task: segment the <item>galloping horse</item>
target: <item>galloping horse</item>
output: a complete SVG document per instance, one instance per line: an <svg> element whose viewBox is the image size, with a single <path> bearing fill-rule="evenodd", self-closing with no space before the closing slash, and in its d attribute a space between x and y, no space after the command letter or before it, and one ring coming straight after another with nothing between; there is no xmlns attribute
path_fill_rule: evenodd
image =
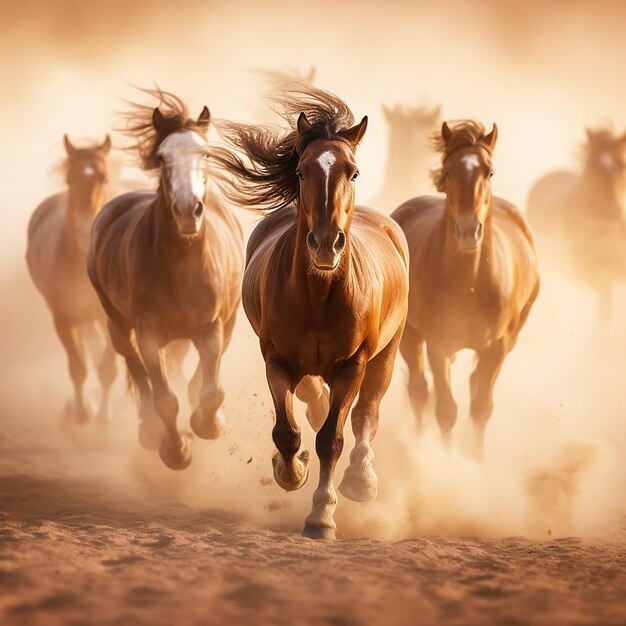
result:
<svg viewBox="0 0 626 626"><path fill-rule="evenodd" d="M533 186L528 199L528 215L541 243L549 243L552 251L559 251L558 266L559 271L569 270L577 280L582 280L598 290L602 314L605 321L609 317L612 297L612 289L615 279L626 277L626 220L624 216L624 192L626 185L626 166L624 155L626 148L626 134L617 137L609 129L587 130L587 140L584 147L583 168L580 173L569 171L555 171L545 175Z"/></svg>
<svg viewBox="0 0 626 626"><path fill-rule="evenodd" d="M170 341L190 338L199 352L202 375L199 403L191 418L191 427L199 437L210 439L218 437L224 425L220 409L225 394L219 380L220 360L231 336L239 303L243 265L243 245L241 229L233 215L208 188L207 171L208 148L206 135L211 115L205 106L197 120L190 119L185 106L176 96L159 90L145 90L160 100L156 109L136 104L128 116L128 133L137 139L137 148L145 171L160 170L159 190L124 194L106 205L94 223L88 261L88 273L109 319L109 330L116 350L125 357L130 379L139 392L140 443L153 448L155 436L160 437L159 455L168 467L179 470L187 467L191 460L189 436L177 430L178 400L169 386L164 365L164 348ZM152 407L165 426L162 437Z"/></svg>
<svg viewBox="0 0 626 626"><path fill-rule="evenodd" d="M86 357L83 340L99 329L105 330L106 320L98 299L89 282L86 271L86 259L92 222L107 198L115 194L115 186L108 183L108 154L112 145L108 135L102 144L89 147L75 147L65 134L64 141L67 158L63 165L68 187L67 191L50 196L39 205L32 215L28 227L26 261L33 281L43 296L52 314L56 331L67 353L70 374L74 387L74 401L67 406L66 415L80 423L88 422L89 412L83 396L83 388L87 375ZM108 419L110 390L116 376L115 353L105 332L106 344L97 370L101 386L101 397L97 417L105 423Z"/></svg>
<svg viewBox="0 0 626 626"><path fill-rule="evenodd" d="M427 348L436 394L436 415L445 442L449 442L457 414L457 407L450 390L450 367L452 355L464 348L475 350L478 360L470 381L471 395L471 415L474 426L473 453L477 459L482 458L485 426L493 411L493 387L505 357L513 347L538 293L539 279L531 231L522 214L510 203L491 194L491 178L493 173L491 160L497 137L497 126L487 135L481 125L472 121L465 121L451 128L444 122L436 145L442 156L442 166L434 175L435 186L446 197L424 196L407 201L391 214L407 235L410 252L410 281L409 312L400 350L409 367L408 389L419 427L429 388L424 373L424 342Z"/></svg>
<svg viewBox="0 0 626 626"><path fill-rule="evenodd" d="M427 174L431 168L434 154L428 139L438 127L441 117L441 106L428 107L424 106L410 107L397 105L393 107L382 106L388 129L388 153L382 187L371 204L389 211L414 193L426 193L433 185Z"/></svg>
<svg viewBox="0 0 626 626"><path fill-rule="evenodd" d="M360 397L351 415L356 444L339 490L348 498L362 502L376 498L377 484L370 442L377 430L380 402L389 384L397 349L406 318L408 289L408 252L402 232L392 220L369 209L354 206L355 181L359 173L354 154L367 128L367 116L356 126L351 111L338 97L319 89L303 86L285 91L276 101L293 130L282 135L270 128L225 123L220 132L250 159L246 161L227 148L214 157L235 179L230 195L239 203L268 211L249 239L243 286L243 306L259 339L277 417L272 435L279 452L272 458L275 481L286 490L298 490L308 479L309 451L300 452L301 434L295 419L292 402L294 393L308 405L307 418L317 432L316 450L320 460L320 481L302 534L312 538L334 538L336 526L333 517L337 499L333 484L334 470L343 448L345 419L358 393ZM324 382L330 386L329 398Z"/></svg>

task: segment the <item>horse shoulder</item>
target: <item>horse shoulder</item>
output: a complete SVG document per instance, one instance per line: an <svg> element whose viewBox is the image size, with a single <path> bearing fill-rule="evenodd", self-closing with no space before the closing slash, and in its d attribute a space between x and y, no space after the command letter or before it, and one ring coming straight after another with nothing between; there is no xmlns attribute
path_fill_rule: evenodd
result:
<svg viewBox="0 0 626 626"><path fill-rule="evenodd" d="M495 197L494 200L494 212L496 216L503 216L507 219L511 220L519 229L524 235L530 244L530 245L534 247L534 236L529 222L526 216L514 205L503 198Z"/></svg>
<svg viewBox="0 0 626 626"><path fill-rule="evenodd" d="M295 207L290 206L275 210L268 214L257 224L249 238L246 251L246 267L249 264L252 257L260 246L271 236L277 236L287 231L289 227L295 224L297 220L297 213Z"/></svg>

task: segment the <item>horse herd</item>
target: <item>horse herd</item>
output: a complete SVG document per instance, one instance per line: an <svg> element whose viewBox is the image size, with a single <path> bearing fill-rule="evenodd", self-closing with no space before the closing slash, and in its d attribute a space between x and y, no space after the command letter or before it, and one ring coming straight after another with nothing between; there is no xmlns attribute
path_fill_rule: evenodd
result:
<svg viewBox="0 0 626 626"><path fill-rule="evenodd" d="M380 402L389 386L398 348L409 368L408 393L419 426L429 395L424 362L427 353L434 384L436 417L445 443L449 442L458 412L450 387L450 361L461 348L473 349L479 358L470 380L474 456L482 458L485 426L493 411L493 387L506 355L511 351L538 295L539 277L532 233L525 216L509 202L492 195L492 156L499 136L496 125L488 134L478 122L443 123L434 143L442 162L433 177L439 195L408 199L389 216L355 204L355 185L359 174L356 152L367 131L368 117L357 123L345 102L329 92L299 83L283 89L275 101L288 129L219 121L222 144L209 147L207 134L211 120L206 106L195 120L178 97L158 89L145 91L156 98L157 107L131 104L124 121L143 169L159 174L157 190L138 190L107 179L108 136L100 146L75 147L65 135L67 191L47 198L32 215L28 229L27 264L34 282L47 302L68 357L75 394L67 412L79 423L90 419L82 391L87 373L83 338L106 326L108 339L98 369L102 393L97 419L107 421L109 393L116 375L115 352L123 356L138 402L140 444L157 451L168 468L182 470L191 462L190 437L177 428L179 403L169 381L191 342L199 354L199 365L188 388L194 408L189 424L197 437L217 439L224 427L219 363L230 342L240 302L259 340L275 410L273 471L276 482L286 490L298 490L308 479L309 460L294 413L293 394L307 404L306 417L317 434L315 444L320 463L319 483L302 534L316 539L335 536L333 474L344 444L344 426L350 410L355 442L339 491L354 501L371 501L378 494L371 444L378 427ZM536 187L531 204L558 227L561 216L549 206L555 186L546 181ZM231 207L251 208L264 214L249 239L245 257L242 231ZM601 151L605 169L623 167L622 138L613 140L620 149Z"/></svg>

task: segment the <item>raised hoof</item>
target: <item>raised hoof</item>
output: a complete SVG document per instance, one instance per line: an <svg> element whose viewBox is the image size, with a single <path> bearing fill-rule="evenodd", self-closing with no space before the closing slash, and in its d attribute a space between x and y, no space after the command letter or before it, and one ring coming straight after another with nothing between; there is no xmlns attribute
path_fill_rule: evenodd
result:
<svg viewBox="0 0 626 626"><path fill-rule="evenodd" d="M225 420L221 411L217 411L212 419L208 419L204 417L201 409L197 408L193 413L190 420L190 425L193 432L200 438L208 440L213 440L219 438L224 432L224 426Z"/></svg>
<svg viewBox="0 0 626 626"><path fill-rule="evenodd" d="M187 433L180 433L180 437L179 442L172 442L167 438L163 436L159 450L159 455L161 459L168 468L178 471L186 469L191 464L191 436Z"/></svg>
<svg viewBox="0 0 626 626"><path fill-rule="evenodd" d="M353 501L360 502L369 502L375 500L377 496L377 477L370 465L364 469L362 467L354 469L350 466L347 467L338 489L343 496Z"/></svg>
<svg viewBox="0 0 626 626"><path fill-rule="evenodd" d="M139 422L138 437L141 447L147 450L155 451L160 449L162 437L162 425L154 419L150 419L148 420L142 420Z"/></svg>
<svg viewBox="0 0 626 626"><path fill-rule="evenodd" d="M288 491L294 491L301 488L307 481L309 473L309 450L303 450L298 456L293 458L293 469L286 464L281 454L277 453L273 456L272 461L274 477L277 484L284 489Z"/></svg>
<svg viewBox="0 0 626 626"><path fill-rule="evenodd" d="M303 536L311 539L322 540L336 540L336 534L335 529L324 526L313 525L306 523L304 527L302 534Z"/></svg>
<svg viewBox="0 0 626 626"><path fill-rule="evenodd" d="M324 424L327 418L329 409L329 391L324 387L322 391L323 396L316 403L311 406L307 404L306 411L306 417L309 423L315 432L318 432Z"/></svg>

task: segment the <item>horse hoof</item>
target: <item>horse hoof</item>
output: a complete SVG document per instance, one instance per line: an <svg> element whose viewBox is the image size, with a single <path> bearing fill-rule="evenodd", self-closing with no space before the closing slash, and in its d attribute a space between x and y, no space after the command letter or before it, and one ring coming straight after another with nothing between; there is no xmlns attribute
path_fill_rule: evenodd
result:
<svg viewBox="0 0 626 626"><path fill-rule="evenodd" d="M274 477L277 484L284 489L288 491L294 491L301 488L307 481L309 473L309 450L304 450L296 457L294 457L291 466L285 463L284 459L280 453L276 453L272 459Z"/></svg>
<svg viewBox="0 0 626 626"><path fill-rule="evenodd" d="M353 501L360 502L369 502L375 500L377 496L377 477L371 465L369 465L364 468L348 466L345 471L342 481L339 486L338 489L343 496Z"/></svg>
<svg viewBox="0 0 626 626"><path fill-rule="evenodd" d="M180 433L179 441L173 444L167 437L163 437L159 450L159 455L164 464L170 469L178 471L186 469L191 464L191 436L187 433Z"/></svg>
<svg viewBox="0 0 626 626"><path fill-rule="evenodd" d="M162 432L161 425L155 420L141 420L139 423L138 437L141 447L147 450L154 451L159 450L162 438Z"/></svg>
<svg viewBox="0 0 626 626"><path fill-rule="evenodd" d="M212 419L208 419L203 416L202 410L198 407L193 413L190 420L190 425L193 432L200 438L208 440L213 440L218 438L223 434L225 419L221 411L217 411Z"/></svg>
<svg viewBox="0 0 626 626"><path fill-rule="evenodd" d="M322 540L336 540L336 534L335 529L329 527L323 526L314 525L306 523L302 532L303 536L311 539Z"/></svg>

